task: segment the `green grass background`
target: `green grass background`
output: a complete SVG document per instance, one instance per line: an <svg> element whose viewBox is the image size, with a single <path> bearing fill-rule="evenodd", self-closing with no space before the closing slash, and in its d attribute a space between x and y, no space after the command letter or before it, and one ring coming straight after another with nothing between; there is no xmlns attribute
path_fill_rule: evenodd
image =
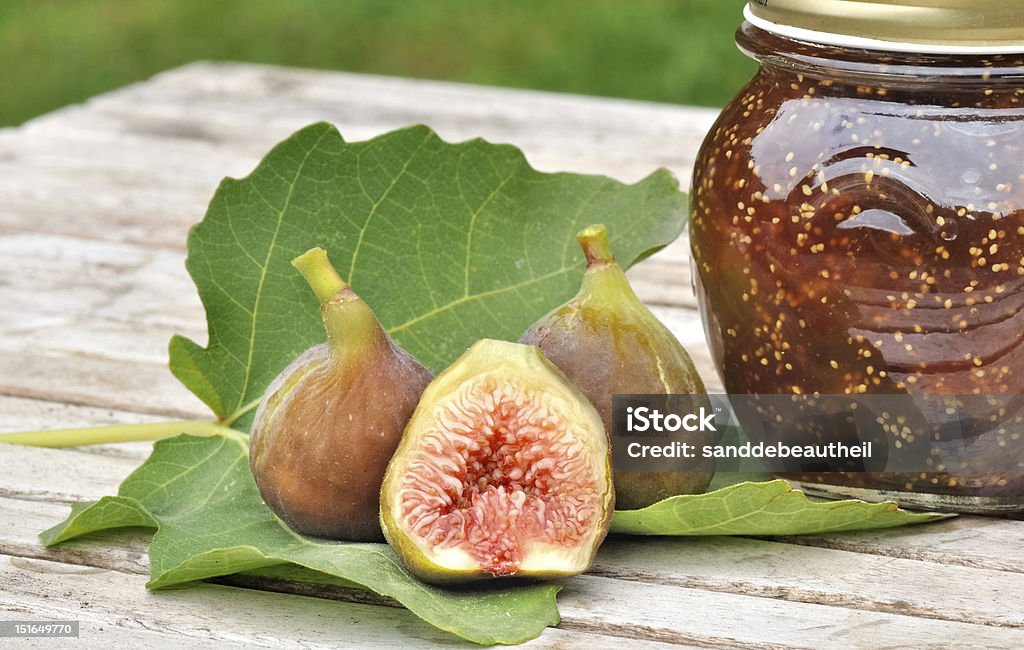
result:
<svg viewBox="0 0 1024 650"><path fill-rule="evenodd" d="M0 0L0 125L14 125L45 112L197 59L232 60L416 77L711 106L723 106L755 69L734 47L733 34L741 18L742 0Z"/></svg>

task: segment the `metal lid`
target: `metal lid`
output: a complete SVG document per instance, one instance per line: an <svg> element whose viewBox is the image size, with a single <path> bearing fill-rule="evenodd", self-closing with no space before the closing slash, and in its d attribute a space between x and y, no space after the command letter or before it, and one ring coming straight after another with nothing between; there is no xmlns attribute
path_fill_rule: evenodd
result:
<svg viewBox="0 0 1024 650"><path fill-rule="evenodd" d="M751 0L744 10L745 19L757 27L791 39L838 46L902 52L988 54L1024 52L1024 0Z"/></svg>

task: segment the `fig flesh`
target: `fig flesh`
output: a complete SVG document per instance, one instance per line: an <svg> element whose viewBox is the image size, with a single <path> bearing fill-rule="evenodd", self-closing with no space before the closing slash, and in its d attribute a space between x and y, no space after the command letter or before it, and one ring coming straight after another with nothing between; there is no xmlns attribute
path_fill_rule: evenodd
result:
<svg viewBox="0 0 1024 650"><path fill-rule="evenodd" d="M614 506L608 438L599 415L589 402L536 347L485 339L477 343L427 387L389 466L381 492L381 522L386 538L411 572L431 583L461 583L485 578L514 576L540 578L574 575L587 569L606 533Z"/></svg>
<svg viewBox="0 0 1024 650"><path fill-rule="evenodd" d="M611 252L604 225L593 225L580 232L576 237L586 256L587 266L578 295L540 319L521 336L520 342L535 345L578 386L596 408L615 444L612 425L612 397L617 394L680 395L673 408L696 413L701 405L710 410L704 386L688 354L675 337L638 298ZM705 492L715 469L711 459L693 459L674 472L628 472L616 470L614 474L617 508L638 509L674 495ZM691 441L699 446L713 442L713 434L694 433Z"/></svg>
<svg viewBox="0 0 1024 650"><path fill-rule="evenodd" d="M250 435L250 466L264 502L292 529L305 535L357 541L384 541L379 524L379 492L385 469L421 394L433 375L390 339L371 310L336 273L323 250L316 247L293 261L319 298L328 342L309 349L293 362L271 383L257 411Z"/></svg>

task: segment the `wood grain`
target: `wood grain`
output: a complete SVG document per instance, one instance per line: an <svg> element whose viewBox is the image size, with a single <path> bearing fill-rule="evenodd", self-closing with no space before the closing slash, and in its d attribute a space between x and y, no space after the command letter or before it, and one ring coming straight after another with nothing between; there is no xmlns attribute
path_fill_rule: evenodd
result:
<svg viewBox="0 0 1024 650"><path fill-rule="evenodd" d="M713 584L678 585L672 555L656 549L644 562L659 566L659 581L633 574L611 578L594 575L568 580L559 600L564 629L675 643L748 648L759 648L788 638L810 647L839 647L829 640L851 622L878 633L913 635L920 643L937 644L941 634L953 634L965 644L1024 642L1024 634L1014 622L991 620L992 603L981 592L972 606L980 619L952 625L947 618L929 621L913 600L931 586L926 584L905 594L905 599L889 606L855 607L851 596L838 599L827 594L804 594L804 599L795 598L780 584L772 594L732 593L745 586L742 581L730 580L726 566L735 561L735 553L704 553L699 560L713 560L704 570ZM0 512L18 514L17 520L5 520L0 527L0 552L24 557L135 574L145 573L144 539L136 533L123 538L106 532L96 539L78 540L50 550L37 551L28 528L54 516L57 506L44 513L37 503L32 509L5 501ZM757 562L764 554L746 552L742 567L765 578L746 578L764 583L780 570L791 574L804 558L793 558L784 566L759 567ZM740 634L740 622L750 615L769 622L765 627ZM938 585L962 584L953 574L940 572L933 578ZM836 571L843 571L842 557L818 559L819 566L836 561ZM1019 578L1013 590L1005 590L1002 596L1012 599L1019 595L1022 582ZM611 559L617 566L623 552L611 548ZM676 540L675 556L689 544L685 541ZM990 586L995 590L1007 586L996 581ZM846 608L837 617L835 606ZM705 611L715 611L717 616L707 617Z"/></svg>
<svg viewBox="0 0 1024 650"><path fill-rule="evenodd" d="M719 600L728 594L757 599L743 604L742 611L767 607L787 609L797 603L1002 628L1024 629L1024 616L1012 603L1024 602L1024 576L1019 572L972 568L924 560L901 560L823 548L803 547L761 540L721 538L693 539L648 539L617 537L604 544L592 576L615 579L616 589L635 589L638 593L621 597L623 603L689 600L695 592L713 592ZM15 448L6 450L12 470L7 479L7 499L0 503L0 552L130 571L145 570L141 540L129 537L125 546L106 533L99 543L87 540L69 543L66 557L62 547L39 552L34 534L60 520L66 513L66 502L108 495L137 462L129 458L97 465L82 451ZM975 547L993 549L1005 539L993 520L966 517L959 521L930 524L914 531L921 537L934 537L953 524L962 532L967 529ZM567 590L580 581L594 586L592 593L580 586L577 603L603 600L611 588L602 580L593 583L581 578L567 582ZM674 627L643 632L663 641L671 637L687 643L698 641ZM564 619L573 625L565 595L560 599ZM706 640L724 641L720 633L708 628ZM809 610L800 616L816 616L824 626L824 618ZM994 520L1005 529L1018 523ZM83 466L90 466L87 479L82 478ZM578 624L586 628L590 619L585 616ZM657 588L657 600L646 592ZM818 645L822 639L809 639L810 645ZM624 618L620 625L633 629ZM45 465L52 474L39 471ZM52 476L66 477L55 483Z"/></svg>
<svg viewBox="0 0 1024 650"><path fill-rule="evenodd" d="M112 570L0 555L0 610L6 618L80 620L81 642L67 642L86 647L111 647L114 637L121 643L142 639L145 645L129 647L180 648L184 643L189 647L356 648L437 645L475 647L425 623L404 609L326 600L295 595L250 590L204 583L186 589L149 592L145 589L146 576ZM522 647L592 648L596 647L657 648L662 645L641 640L611 639L593 634L547 629L540 638Z"/></svg>

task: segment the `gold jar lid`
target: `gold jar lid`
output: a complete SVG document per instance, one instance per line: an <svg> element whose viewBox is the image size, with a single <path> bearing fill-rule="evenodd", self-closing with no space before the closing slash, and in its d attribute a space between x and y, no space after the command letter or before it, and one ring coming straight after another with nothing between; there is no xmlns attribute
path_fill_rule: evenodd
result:
<svg viewBox="0 0 1024 650"><path fill-rule="evenodd" d="M829 45L879 50L927 53L963 53L988 54L1024 52L1024 0L751 0L744 9L744 17L754 26L787 38Z"/></svg>

